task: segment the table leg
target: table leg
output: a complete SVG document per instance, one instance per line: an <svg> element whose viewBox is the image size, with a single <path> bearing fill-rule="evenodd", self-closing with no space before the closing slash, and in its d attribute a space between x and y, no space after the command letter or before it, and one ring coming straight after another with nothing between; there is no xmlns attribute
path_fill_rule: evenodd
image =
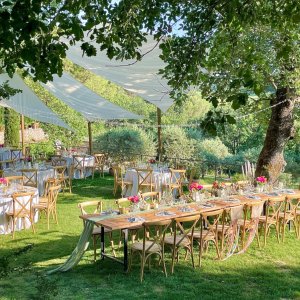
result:
<svg viewBox="0 0 300 300"><path fill-rule="evenodd" d="M105 227L101 226L101 259L104 260L105 246L104 232L104 228Z"/></svg>
<svg viewBox="0 0 300 300"><path fill-rule="evenodd" d="M128 270L128 229L124 229L123 231L124 239L124 271L127 272Z"/></svg>

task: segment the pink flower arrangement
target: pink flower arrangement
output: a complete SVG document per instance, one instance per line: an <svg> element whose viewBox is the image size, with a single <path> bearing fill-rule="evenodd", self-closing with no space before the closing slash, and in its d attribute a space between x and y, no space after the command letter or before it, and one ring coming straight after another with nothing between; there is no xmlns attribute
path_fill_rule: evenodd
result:
<svg viewBox="0 0 300 300"><path fill-rule="evenodd" d="M139 196L135 195L136 196L132 196L128 197L128 200L132 202L133 203L138 203L139 201Z"/></svg>
<svg viewBox="0 0 300 300"><path fill-rule="evenodd" d="M194 182L190 184L189 189L192 190L198 190L199 191L203 189L203 186L195 182Z"/></svg>
<svg viewBox="0 0 300 300"><path fill-rule="evenodd" d="M155 159L151 159L150 158L149 163L152 164L156 163L156 160Z"/></svg>
<svg viewBox="0 0 300 300"><path fill-rule="evenodd" d="M268 179L264 176L260 176L256 178L256 182L260 185L262 185L266 184L267 180Z"/></svg>
<svg viewBox="0 0 300 300"><path fill-rule="evenodd" d="M7 185L7 179L5 178L0 178L0 185Z"/></svg>

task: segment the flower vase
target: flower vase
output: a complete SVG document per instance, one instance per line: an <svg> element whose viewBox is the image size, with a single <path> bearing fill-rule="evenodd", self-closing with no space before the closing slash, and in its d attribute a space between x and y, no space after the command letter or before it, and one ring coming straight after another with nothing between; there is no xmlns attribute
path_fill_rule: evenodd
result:
<svg viewBox="0 0 300 300"><path fill-rule="evenodd" d="M131 208L132 212L136 212L140 210L140 208L139 203L132 203Z"/></svg>
<svg viewBox="0 0 300 300"><path fill-rule="evenodd" d="M196 202L201 202L203 199L203 194L199 191L195 190L197 191L192 191L192 199Z"/></svg>
<svg viewBox="0 0 300 300"><path fill-rule="evenodd" d="M217 196L221 198L225 197L225 190L218 189L217 192Z"/></svg>
<svg viewBox="0 0 300 300"><path fill-rule="evenodd" d="M262 185L258 185L256 189L258 193L262 193L264 190L264 186Z"/></svg>

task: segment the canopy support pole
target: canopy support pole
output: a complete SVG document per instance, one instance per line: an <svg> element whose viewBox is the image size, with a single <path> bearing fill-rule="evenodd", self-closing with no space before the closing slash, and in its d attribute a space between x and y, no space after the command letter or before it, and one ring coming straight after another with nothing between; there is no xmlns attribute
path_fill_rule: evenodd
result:
<svg viewBox="0 0 300 300"><path fill-rule="evenodd" d="M157 130L158 146L157 153L159 161L161 160L162 151L162 147L161 130L161 109L157 107Z"/></svg>
<svg viewBox="0 0 300 300"><path fill-rule="evenodd" d="M92 155L92 150L93 152L92 145L92 122L88 121L88 129L89 145L89 154Z"/></svg>
<svg viewBox="0 0 300 300"><path fill-rule="evenodd" d="M25 154L25 148L24 133L24 117L23 113L20 117L21 121L21 143L23 157Z"/></svg>

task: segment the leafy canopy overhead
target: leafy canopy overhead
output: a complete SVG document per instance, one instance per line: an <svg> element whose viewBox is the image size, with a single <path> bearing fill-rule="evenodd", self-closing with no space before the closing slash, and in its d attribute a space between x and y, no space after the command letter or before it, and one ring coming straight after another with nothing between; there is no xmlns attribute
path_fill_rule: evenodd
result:
<svg viewBox="0 0 300 300"><path fill-rule="evenodd" d="M54 73L62 74L63 65L62 60L65 56L68 46L63 38L68 37L70 45L78 41L85 55L95 55L101 48L110 58L115 57L122 59L132 58L141 59L141 54L138 49L146 40L149 33L159 42L163 53L161 58L168 64L162 73L168 80L173 89L172 95L177 101L181 101L184 91L190 86L200 87L203 97L211 102L214 107L224 106L236 109L248 103L250 94L261 97L270 97L270 90L283 86L297 87L299 60L299 40L300 2L296 0L207 0L189 1L135 0L111 1L107 0L47 1L18 0L0 2L0 50L1 68L12 75L17 67L32 73L36 79L43 81L51 80ZM234 118L224 110L217 110L208 114L208 118L216 117L223 122L235 123ZM86 31L90 39L99 43L99 50L83 38ZM210 130L215 130L215 124Z"/></svg>

